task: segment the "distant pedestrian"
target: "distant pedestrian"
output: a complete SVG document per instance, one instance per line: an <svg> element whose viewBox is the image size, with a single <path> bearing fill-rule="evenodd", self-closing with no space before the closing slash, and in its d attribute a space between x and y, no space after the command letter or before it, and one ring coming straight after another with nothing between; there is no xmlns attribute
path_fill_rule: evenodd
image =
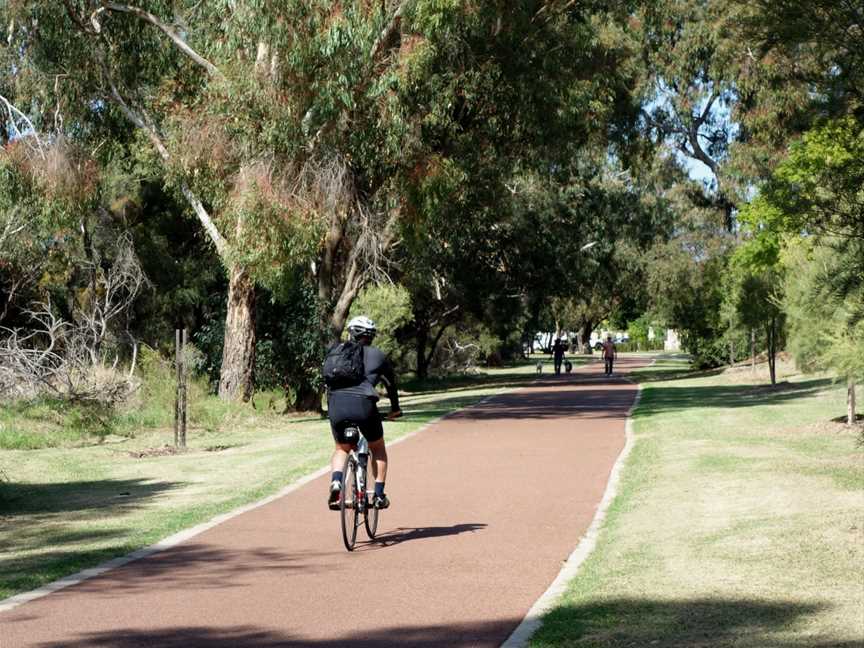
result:
<svg viewBox="0 0 864 648"><path fill-rule="evenodd" d="M554 367L555 374L558 375L561 373L561 368L565 353L566 347L561 338L556 338L554 345L552 349L553 353Z"/></svg>
<svg viewBox="0 0 864 648"><path fill-rule="evenodd" d="M615 359L617 359L617 349L612 339L611 335L607 335L607 339L603 344L603 355L605 363L605 375L611 376L613 372L613 364Z"/></svg>

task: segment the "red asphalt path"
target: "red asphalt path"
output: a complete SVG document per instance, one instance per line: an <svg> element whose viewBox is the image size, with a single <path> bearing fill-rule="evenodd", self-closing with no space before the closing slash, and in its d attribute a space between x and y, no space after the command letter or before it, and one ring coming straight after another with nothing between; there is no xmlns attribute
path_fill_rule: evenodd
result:
<svg viewBox="0 0 864 648"><path fill-rule="evenodd" d="M603 495L611 469L625 442L625 421L637 387L620 379L605 380L601 365L592 364L568 376L545 376L532 386L497 396L450 416L390 450L391 468L387 486L394 505L380 516L379 541L367 544L363 528L358 533L358 548L350 554L342 547L338 514L325 509L326 476L316 480L275 501L231 519L179 545L0 614L0 648L162 647L177 648L273 648L277 646L498 646L511 634L538 597L546 590L590 524ZM621 359L623 368L636 366L637 360Z"/></svg>

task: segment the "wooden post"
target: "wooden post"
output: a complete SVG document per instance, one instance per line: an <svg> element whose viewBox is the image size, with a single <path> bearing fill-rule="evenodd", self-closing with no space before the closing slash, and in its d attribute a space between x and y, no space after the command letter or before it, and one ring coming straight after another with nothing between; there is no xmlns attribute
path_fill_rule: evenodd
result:
<svg viewBox="0 0 864 648"><path fill-rule="evenodd" d="M180 433L180 419L181 397L181 331L175 328L175 367L176 379L175 402L174 431L174 443L175 447L179 447Z"/></svg>
<svg viewBox="0 0 864 648"><path fill-rule="evenodd" d="M182 329L181 354L181 405L180 428L180 447L186 448L187 414L187 384L186 349L188 340L187 335L187 329Z"/></svg>

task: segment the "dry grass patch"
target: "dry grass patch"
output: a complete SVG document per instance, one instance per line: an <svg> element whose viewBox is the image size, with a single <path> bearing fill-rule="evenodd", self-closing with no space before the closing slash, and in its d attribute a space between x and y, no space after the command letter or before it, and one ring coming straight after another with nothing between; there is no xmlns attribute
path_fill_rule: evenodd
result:
<svg viewBox="0 0 864 648"><path fill-rule="evenodd" d="M682 377L679 367L676 379L662 382L656 374L647 384L635 420L636 445L626 465L621 490L611 509L597 549L533 641L533 646L732 646L746 648L859 647L864 639L864 591L860 579L864 556L861 515L864 506L864 453L855 430L837 428L829 421L844 404L844 390L823 379L798 376L789 365L783 367L784 384L776 387L746 380L749 369Z"/></svg>

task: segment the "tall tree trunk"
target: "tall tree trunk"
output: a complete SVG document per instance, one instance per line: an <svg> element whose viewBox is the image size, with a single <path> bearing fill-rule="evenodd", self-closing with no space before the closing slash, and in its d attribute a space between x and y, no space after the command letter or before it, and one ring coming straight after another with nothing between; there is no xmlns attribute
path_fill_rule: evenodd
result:
<svg viewBox="0 0 864 648"><path fill-rule="evenodd" d="M254 283L246 269L240 266L233 266L230 270L225 333L219 391L219 396L224 400L239 400L248 401L251 396L253 388L253 374L255 355L255 296Z"/></svg>
<svg viewBox="0 0 864 648"><path fill-rule="evenodd" d="M590 337L593 330L593 324L591 321L585 320L581 328L580 335L580 340L583 354L590 354L592 351L590 344Z"/></svg>
<svg viewBox="0 0 864 648"><path fill-rule="evenodd" d="M425 379L428 375L428 365L426 352L429 329L425 324L421 324L418 328L416 336L416 374L419 379Z"/></svg>
<svg viewBox="0 0 864 648"><path fill-rule="evenodd" d="M847 386L847 421L848 425L853 425L856 421L856 404L855 381L851 378L849 378Z"/></svg>
<svg viewBox="0 0 864 648"><path fill-rule="evenodd" d="M775 332L776 321L773 317L767 327L768 345L768 350L767 348L769 369L771 382L772 386L776 384L776 330Z"/></svg>
<svg viewBox="0 0 864 648"><path fill-rule="evenodd" d="M755 372L756 366L756 333L754 328L751 328L751 372Z"/></svg>

